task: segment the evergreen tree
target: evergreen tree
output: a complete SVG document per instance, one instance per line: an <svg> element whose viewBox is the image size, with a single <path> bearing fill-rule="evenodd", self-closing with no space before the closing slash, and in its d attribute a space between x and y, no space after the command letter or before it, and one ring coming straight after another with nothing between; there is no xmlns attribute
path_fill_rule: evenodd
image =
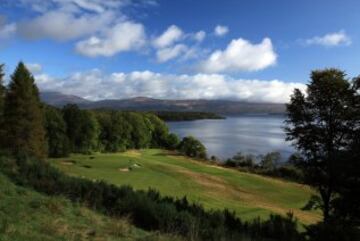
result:
<svg viewBox="0 0 360 241"><path fill-rule="evenodd" d="M3 69L4 65L2 64L0 64L0 124L1 122L3 112L4 100L5 92L5 88L3 84L3 78L5 74L4 75Z"/></svg>
<svg viewBox="0 0 360 241"><path fill-rule="evenodd" d="M0 66L0 149L3 145L3 143L5 135L4 136L3 129L3 112L4 102L5 92L6 90L3 84L3 80L4 74L3 69L4 65L2 63Z"/></svg>
<svg viewBox="0 0 360 241"><path fill-rule="evenodd" d="M25 63L20 62L17 67L11 78L8 90L5 97L4 112L4 134L6 138L4 141L4 146L15 154L24 154L34 156L41 159L46 157L47 153L47 149L44 125L44 116L39 97L39 92L33 77L24 64Z"/></svg>

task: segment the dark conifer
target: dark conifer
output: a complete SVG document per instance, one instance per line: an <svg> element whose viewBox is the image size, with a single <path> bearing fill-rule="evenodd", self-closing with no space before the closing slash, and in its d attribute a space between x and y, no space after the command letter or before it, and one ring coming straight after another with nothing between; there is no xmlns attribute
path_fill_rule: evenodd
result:
<svg viewBox="0 0 360 241"><path fill-rule="evenodd" d="M11 80L5 97L4 112L4 146L15 154L24 154L37 157L38 158L46 158L47 150L44 125L44 116L39 97L39 92L32 75L27 69L24 63L20 62L11 78Z"/></svg>

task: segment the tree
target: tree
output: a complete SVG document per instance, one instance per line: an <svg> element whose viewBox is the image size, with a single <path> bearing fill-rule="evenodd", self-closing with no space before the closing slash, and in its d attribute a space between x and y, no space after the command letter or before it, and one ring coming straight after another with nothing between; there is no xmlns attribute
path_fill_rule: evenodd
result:
<svg viewBox="0 0 360 241"><path fill-rule="evenodd" d="M207 155L206 154L206 149L204 145L198 140L191 136L189 136L183 138L179 145L179 148L180 152L190 157L204 159L206 159Z"/></svg>
<svg viewBox="0 0 360 241"><path fill-rule="evenodd" d="M146 114L146 118L150 121L152 132L152 137L151 146L154 147L166 147L166 145L168 140L169 130L167 126L164 121L163 121L158 117L153 114Z"/></svg>
<svg viewBox="0 0 360 241"><path fill-rule="evenodd" d="M268 153L261 158L260 166L264 169L269 170L274 170L277 166L281 159L281 154L278 152L271 152L269 153Z"/></svg>
<svg viewBox="0 0 360 241"><path fill-rule="evenodd" d="M99 126L94 114L89 111L85 110L80 110L76 105L70 104L63 107L62 111L67 128L67 135L69 139L70 146L71 152L84 153L90 153L98 148L98 144Z"/></svg>
<svg viewBox="0 0 360 241"><path fill-rule="evenodd" d="M178 136L176 134L172 133L170 133L167 137L166 143L165 147L169 149L170 150L175 150L178 146L180 142Z"/></svg>
<svg viewBox="0 0 360 241"><path fill-rule="evenodd" d="M4 65L2 64L0 64L0 122L1 124L1 119L2 119L4 103L5 91L6 90L3 84L3 80L4 76L5 75L3 71Z"/></svg>
<svg viewBox="0 0 360 241"><path fill-rule="evenodd" d="M52 107L45 107L45 119L46 135L48 143L48 153L50 157L67 157L70 153L69 140L66 134L66 125L61 112L57 109Z"/></svg>
<svg viewBox="0 0 360 241"><path fill-rule="evenodd" d="M2 64L0 64L0 136L3 137L4 136L3 129L3 115L4 103L5 93L6 89L3 84L3 79L4 75L5 75L3 71L4 65ZM0 148L2 145L3 140L0 140ZM2 139L4 138L0 138Z"/></svg>
<svg viewBox="0 0 360 241"><path fill-rule="evenodd" d="M44 116L39 97L39 92L33 77L22 62L20 62L17 67L11 78L8 90L5 97L4 110L4 135L6 136L6 140L4 140L4 146L16 155L21 153L34 156L38 158L45 158L47 154L47 148L45 136L44 121Z"/></svg>
<svg viewBox="0 0 360 241"><path fill-rule="evenodd" d="M100 131L99 140L101 147L102 151L109 152L125 151L130 145L131 140L131 135L132 127L126 120L124 116L121 112L114 111L109 112L101 112L96 114L100 127Z"/></svg>
<svg viewBox="0 0 360 241"><path fill-rule="evenodd" d="M132 127L131 136L130 140L132 141L132 145L131 148L139 149L142 148L146 148L150 146L151 144L152 136L152 132L153 130L150 121L143 115L139 113L131 112L127 112L129 113L126 113L125 117L127 121Z"/></svg>
<svg viewBox="0 0 360 241"><path fill-rule="evenodd" d="M320 194L321 206L325 223L329 222L335 211L335 201L338 197L339 191L344 183L341 179L341 173L346 173L346 166L354 160L347 158L355 132L359 129L359 113L359 106L356 105L357 88L347 80L344 72L336 69L324 69L326 70L313 71L311 75L311 82L307 86L306 95L296 88L287 107L286 132L288 140L292 141L303 156L299 163L304 172L307 183L317 188Z"/></svg>

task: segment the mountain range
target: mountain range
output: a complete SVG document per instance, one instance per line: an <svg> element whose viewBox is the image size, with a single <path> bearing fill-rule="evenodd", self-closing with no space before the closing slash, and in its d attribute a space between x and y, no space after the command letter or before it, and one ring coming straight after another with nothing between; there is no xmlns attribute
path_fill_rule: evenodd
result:
<svg viewBox="0 0 360 241"><path fill-rule="evenodd" d="M79 96L62 94L63 93L51 91L52 92L41 92L40 96L43 102L57 107L61 107L67 104L77 104L80 108L87 109L98 109L102 108L107 109L122 110L145 111L170 111L203 112L211 112L219 114L233 115L249 113L260 114L281 114L285 112L285 104L273 103L258 103L230 100L213 100L199 99L177 100L171 100L157 99L145 97L138 97L126 99L110 99L95 101L88 100Z"/></svg>

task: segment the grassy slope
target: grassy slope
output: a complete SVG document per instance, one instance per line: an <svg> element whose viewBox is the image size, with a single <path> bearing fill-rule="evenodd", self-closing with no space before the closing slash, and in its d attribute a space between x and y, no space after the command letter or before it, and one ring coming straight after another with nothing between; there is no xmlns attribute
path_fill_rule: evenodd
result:
<svg viewBox="0 0 360 241"><path fill-rule="evenodd" d="M312 192L308 187L294 183L247 173L243 173L235 170L226 169L191 160L184 157L172 155L160 150L150 149L139 151L129 151L124 153L110 154L98 154L90 156L82 155L74 155L66 159L56 159L52 160L55 165L69 174L88 178L107 181L119 185L128 184L137 189L147 189L151 187L158 190L164 195L181 197L186 195L190 200L201 203L207 208L214 208L219 209L228 208L235 211L242 219L250 219L258 216L265 217L271 212L283 214L291 210L300 221L307 224L320 220L319 213L299 210L305 205ZM136 162L140 167L132 167ZM132 166L131 171L126 170Z"/></svg>
<svg viewBox="0 0 360 241"><path fill-rule="evenodd" d="M73 241L89 240L104 241L127 240L177 240L172 237L167 237L149 233L135 228L128 223L126 219L119 219L115 220L105 216L101 215L79 205L75 205L63 198L57 197L49 197L22 187L19 187L10 182L6 177L0 174L0 241L22 241L26 240L37 241Z"/></svg>

